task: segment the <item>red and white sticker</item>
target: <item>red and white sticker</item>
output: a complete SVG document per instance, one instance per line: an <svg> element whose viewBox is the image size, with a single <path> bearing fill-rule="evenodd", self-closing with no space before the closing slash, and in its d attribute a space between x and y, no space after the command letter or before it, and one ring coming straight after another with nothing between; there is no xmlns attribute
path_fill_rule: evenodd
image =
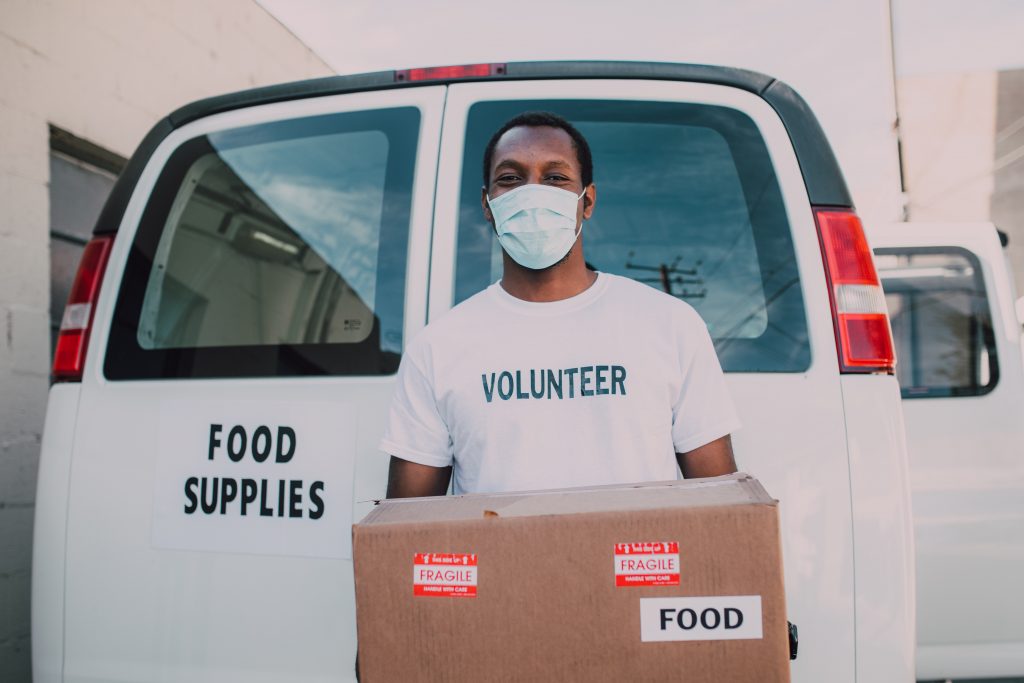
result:
<svg viewBox="0 0 1024 683"><path fill-rule="evenodd" d="M413 577L414 595L424 597L477 597L477 555L456 553L415 553L414 558L414 570Z"/></svg>
<svg viewBox="0 0 1024 683"><path fill-rule="evenodd" d="M614 559L616 586L661 586L680 585L680 567L678 542L637 542L635 543L619 543L615 545Z"/></svg>

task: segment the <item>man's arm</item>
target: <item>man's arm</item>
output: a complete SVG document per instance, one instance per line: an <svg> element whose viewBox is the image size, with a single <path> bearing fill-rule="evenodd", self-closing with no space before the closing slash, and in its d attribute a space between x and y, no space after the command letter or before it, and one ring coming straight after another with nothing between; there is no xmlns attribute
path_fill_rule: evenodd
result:
<svg viewBox="0 0 1024 683"><path fill-rule="evenodd" d="M683 453L676 453L678 463L685 478L698 478L718 476L737 472L731 441L731 435L727 435L690 451Z"/></svg>
<svg viewBox="0 0 1024 683"><path fill-rule="evenodd" d="M435 467L411 462L391 455L387 489L387 498L404 498L411 497L444 496L447 492L452 472L452 467Z"/></svg>

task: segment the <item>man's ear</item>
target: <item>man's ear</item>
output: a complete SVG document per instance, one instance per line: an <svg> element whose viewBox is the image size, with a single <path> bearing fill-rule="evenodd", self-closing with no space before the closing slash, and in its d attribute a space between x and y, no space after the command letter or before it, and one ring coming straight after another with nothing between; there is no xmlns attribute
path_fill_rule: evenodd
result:
<svg viewBox="0 0 1024 683"><path fill-rule="evenodd" d="M590 218L593 212L596 202L596 187L592 182L585 190L583 198L583 208L582 217L585 221Z"/></svg>
<svg viewBox="0 0 1024 683"><path fill-rule="evenodd" d="M481 187L481 203L485 220L493 225L494 221L487 199L487 191L486 187Z"/></svg>

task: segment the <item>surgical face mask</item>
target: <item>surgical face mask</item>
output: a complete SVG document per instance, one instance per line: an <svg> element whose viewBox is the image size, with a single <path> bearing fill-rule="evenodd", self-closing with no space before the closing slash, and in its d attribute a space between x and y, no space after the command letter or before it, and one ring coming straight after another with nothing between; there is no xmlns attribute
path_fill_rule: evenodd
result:
<svg viewBox="0 0 1024 683"><path fill-rule="evenodd" d="M579 195L550 185L528 184L516 188L494 198L486 197L492 213L499 242L505 251L519 264L533 270L545 269L556 263L568 253L582 231L576 229L577 206L585 191Z"/></svg>

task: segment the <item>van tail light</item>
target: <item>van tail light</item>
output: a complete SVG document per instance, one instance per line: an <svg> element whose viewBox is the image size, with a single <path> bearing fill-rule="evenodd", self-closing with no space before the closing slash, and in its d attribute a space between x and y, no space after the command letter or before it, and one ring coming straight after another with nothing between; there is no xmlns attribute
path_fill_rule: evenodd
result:
<svg viewBox="0 0 1024 683"><path fill-rule="evenodd" d="M53 381L81 381L90 332L101 283L113 241L113 235L93 237L84 249L59 329L52 371Z"/></svg>
<svg viewBox="0 0 1024 683"><path fill-rule="evenodd" d="M394 77L396 82L409 82L489 77L506 75L506 63L481 63L465 65L442 66L401 70L395 70Z"/></svg>
<svg viewBox="0 0 1024 683"><path fill-rule="evenodd" d="M830 208L815 208L814 212L826 269L841 373L882 373L893 374L895 365L894 347L885 299L868 244L859 218L853 211Z"/></svg>

